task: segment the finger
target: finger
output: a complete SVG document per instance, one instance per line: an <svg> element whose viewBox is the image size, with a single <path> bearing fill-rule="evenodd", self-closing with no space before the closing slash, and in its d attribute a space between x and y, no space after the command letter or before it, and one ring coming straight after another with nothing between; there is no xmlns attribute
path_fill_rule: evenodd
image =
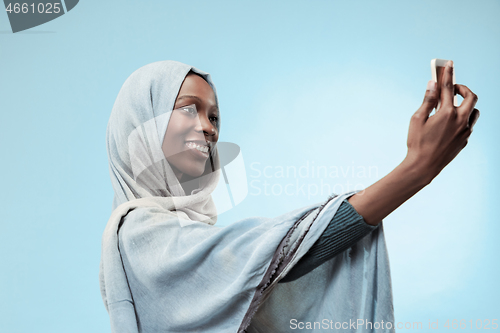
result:
<svg viewBox="0 0 500 333"><path fill-rule="evenodd" d="M453 107L454 88L453 79L453 62L450 60L446 65L443 76L441 84L441 100L442 106Z"/></svg>
<svg viewBox="0 0 500 333"><path fill-rule="evenodd" d="M428 83L423 102L420 108L414 114L415 118L422 119L422 122L425 122L429 115L432 111L437 105L438 101L438 92L436 82L431 79Z"/></svg>
<svg viewBox="0 0 500 333"><path fill-rule="evenodd" d="M459 113L464 113L467 118L469 118L478 100L478 97L467 87L463 85L457 84L455 86L458 94L462 96L464 99L460 105L457 109Z"/></svg>
<svg viewBox="0 0 500 333"><path fill-rule="evenodd" d="M472 130L480 115L480 113L478 109L473 109L473 110L470 116L469 121L469 128Z"/></svg>

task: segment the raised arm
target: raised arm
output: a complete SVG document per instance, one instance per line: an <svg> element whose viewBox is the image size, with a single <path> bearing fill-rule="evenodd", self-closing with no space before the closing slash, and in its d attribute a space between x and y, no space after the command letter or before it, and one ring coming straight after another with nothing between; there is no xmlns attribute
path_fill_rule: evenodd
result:
<svg viewBox="0 0 500 333"><path fill-rule="evenodd" d="M422 106L413 114L410 123L407 144L408 148L407 155L401 164L383 178L364 190L350 197L348 201L364 219L368 224L375 225L433 180L447 164L451 162L465 146L479 115L479 110L474 108L478 98L467 86L452 83L453 64L451 60L446 66L441 86L437 86L433 81L429 81ZM454 107L453 99L455 92L465 98L460 106ZM436 114L429 116L441 96L442 105Z"/></svg>

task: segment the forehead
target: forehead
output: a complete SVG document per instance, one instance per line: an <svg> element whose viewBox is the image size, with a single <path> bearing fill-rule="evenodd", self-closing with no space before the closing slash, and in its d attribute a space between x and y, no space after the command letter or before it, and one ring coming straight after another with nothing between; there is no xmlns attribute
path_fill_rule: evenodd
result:
<svg viewBox="0 0 500 333"><path fill-rule="evenodd" d="M183 82L179 91L178 98L179 100L184 95L191 95L199 97L205 101L210 104L215 104L215 95L211 87L204 79L197 75L192 73L187 75Z"/></svg>

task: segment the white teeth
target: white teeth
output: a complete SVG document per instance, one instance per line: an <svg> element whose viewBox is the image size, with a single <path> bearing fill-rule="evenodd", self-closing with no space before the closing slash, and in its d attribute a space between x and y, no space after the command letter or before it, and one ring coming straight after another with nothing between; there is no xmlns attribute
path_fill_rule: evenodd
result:
<svg viewBox="0 0 500 333"><path fill-rule="evenodd" d="M206 153L208 153L208 149L209 150L207 146L202 146L198 145L193 142L187 142L186 145L191 148L195 148L200 151Z"/></svg>

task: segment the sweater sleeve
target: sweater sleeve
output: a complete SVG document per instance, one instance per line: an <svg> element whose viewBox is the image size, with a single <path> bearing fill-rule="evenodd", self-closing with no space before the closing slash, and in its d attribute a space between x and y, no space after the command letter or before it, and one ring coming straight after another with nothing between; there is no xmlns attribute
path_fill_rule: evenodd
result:
<svg viewBox="0 0 500 333"><path fill-rule="evenodd" d="M290 282L296 280L347 249L364 237L377 227L366 223L363 218L347 200L346 198L342 203L331 221L321 236L309 250L279 283L286 282Z"/></svg>

